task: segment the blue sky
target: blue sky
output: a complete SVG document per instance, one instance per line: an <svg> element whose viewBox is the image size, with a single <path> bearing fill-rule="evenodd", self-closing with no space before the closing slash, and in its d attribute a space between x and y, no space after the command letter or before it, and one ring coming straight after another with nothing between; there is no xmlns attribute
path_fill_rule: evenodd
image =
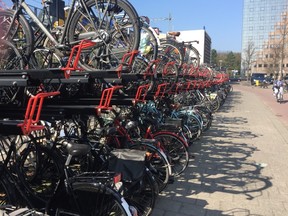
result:
<svg viewBox="0 0 288 216"><path fill-rule="evenodd" d="M143 15L147 16L153 19L156 18L168 18L170 12L172 19L171 26L174 31L203 29L204 25L207 32L210 36L212 40L212 49L216 49L218 51L226 51L241 52L242 24L242 16L243 0L130 0L138 12L140 16ZM164 32L169 30L169 21L151 21L151 26L158 26Z"/></svg>
<svg viewBox="0 0 288 216"><path fill-rule="evenodd" d="M205 29L212 39L212 49L216 49L218 51L226 51L241 52L242 22L242 16L243 0L130 0L138 12L139 16L144 15L151 18L151 25L160 28L163 32L167 32L170 29L174 31L203 29L205 25ZM39 6L40 0L25 0L32 5ZM172 18L171 24L170 22L161 20L155 21L152 20L155 19L168 18L170 13ZM4 0L4 2L11 2L11 0Z"/></svg>

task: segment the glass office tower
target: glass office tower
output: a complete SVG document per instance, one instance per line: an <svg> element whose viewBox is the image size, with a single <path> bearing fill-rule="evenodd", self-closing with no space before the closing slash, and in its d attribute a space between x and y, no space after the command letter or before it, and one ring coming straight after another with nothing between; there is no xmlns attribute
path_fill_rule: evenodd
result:
<svg viewBox="0 0 288 216"><path fill-rule="evenodd" d="M242 40L242 47L241 56L242 54L241 70L242 74L247 75L247 70L249 74L256 72L265 72L269 73L276 70L274 66L278 64L273 64L271 58L273 57L272 50L269 51L268 48L274 47L275 42L270 42L274 39L273 36L279 40L279 36L275 32L276 26L281 20L286 19L286 15L288 8L288 0L244 0L243 9L243 17ZM253 58L249 67L247 65L247 54L253 50L256 52L253 54ZM288 72L288 66L287 68L283 68Z"/></svg>

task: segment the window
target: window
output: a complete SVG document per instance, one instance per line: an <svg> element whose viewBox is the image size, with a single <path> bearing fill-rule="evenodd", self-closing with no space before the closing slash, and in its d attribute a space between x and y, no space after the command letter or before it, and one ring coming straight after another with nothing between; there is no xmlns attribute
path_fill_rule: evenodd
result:
<svg viewBox="0 0 288 216"><path fill-rule="evenodd" d="M249 31L253 31L253 26L250 26L249 29Z"/></svg>
<svg viewBox="0 0 288 216"><path fill-rule="evenodd" d="M265 11L265 7L261 7L260 10L261 11Z"/></svg>
<svg viewBox="0 0 288 216"><path fill-rule="evenodd" d="M262 64L258 64L258 67L261 68L262 68Z"/></svg>

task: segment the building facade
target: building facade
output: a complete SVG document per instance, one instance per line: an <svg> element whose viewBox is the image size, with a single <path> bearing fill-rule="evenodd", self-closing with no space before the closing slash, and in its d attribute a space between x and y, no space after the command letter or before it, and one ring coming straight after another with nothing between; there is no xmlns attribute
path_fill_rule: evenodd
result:
<svg viewBox="0 0 288 216"><path fill-rule="evenodd" d="M241 67L242 75L250 76L253 73L263 72L274 76L280 73L288 73L288 53L286 37L288 30L287 22L288 0L244 0L243 9L242 43L241 58L242 56Z"/></svg>
<svg viewBox="0 0 288 216"><path fill-rule="evenodd" d="M183 41L185 42L194 41L198 41L198 43L192 43L193 45L198 51L200 55L200 64L206 63L204 64L210 64L211 58L211 39L207 32L204 30L189 30L185 31L180 31L180 36L176 39L181 42Z"/></svg>

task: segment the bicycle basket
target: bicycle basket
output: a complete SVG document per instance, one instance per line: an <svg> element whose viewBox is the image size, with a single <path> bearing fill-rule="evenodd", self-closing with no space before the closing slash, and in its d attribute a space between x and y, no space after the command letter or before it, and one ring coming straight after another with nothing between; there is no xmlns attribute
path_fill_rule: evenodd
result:
<svg viewBox="0 0 288 216"><path fill-rule="evenodd" d="M141 178L143 175L145 168L145 159L146 151L139 150L133 149L116 149L111 151L111 156L109 159L109 165L108 167L110 171L113 171L117 173L121 173L122 180L125 182L132 182L137 180Z"/></svg>

